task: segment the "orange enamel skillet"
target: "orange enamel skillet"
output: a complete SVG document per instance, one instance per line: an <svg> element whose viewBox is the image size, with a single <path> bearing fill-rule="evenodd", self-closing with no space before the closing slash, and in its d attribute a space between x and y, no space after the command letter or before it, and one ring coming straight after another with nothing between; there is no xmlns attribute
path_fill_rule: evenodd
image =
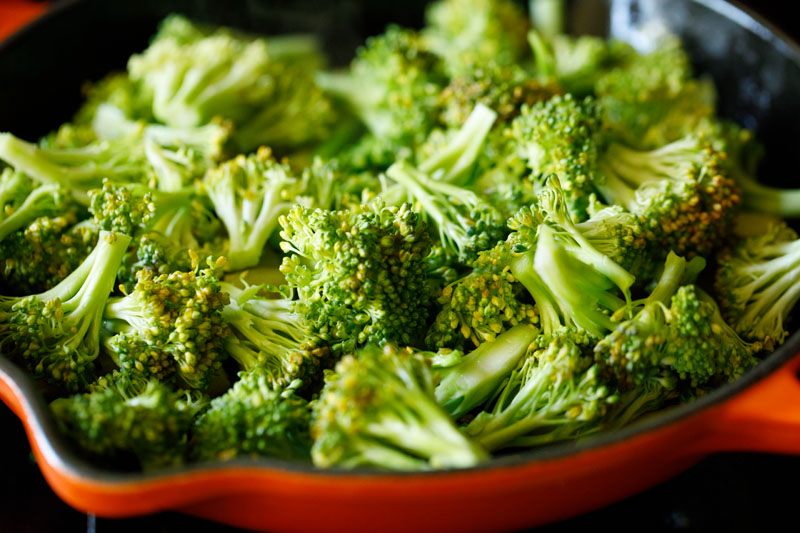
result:
<svg viewBox="0 0 800 533"><path fill-rule="evenodd" d="M154 474L121 473L98 469L79 457L57 431L43 398L22 370L0 356L0 397L23 422L37 461L48 483L65 502L82 511L108 517L124 517L166 510L175 510L244 528L290 530L406 531L411 530L457 531L519 528L553 521L606 505L663 481L711 453L725 451L752 451L793 454L800 453L800 330L746 376L690 404L660 412L621 431L598 435L588 439L500 457L474 469L442 472L394 474L371 471L322 471L306 466L265 459L196 465ZM718 30L724 37L696 51L701 70L705 60L720 89L722 111L756 129L770 148L770 135L784 135L786 125L800 105L782 93L800 94L800 51L773 29L738 8L717 0L655 2L624 0L605 4L612 34L635 41L647 36L636 28L648 17L655 17L684 38L692 51L693 40ZM103 0L66 2L0 46L0 81L3 77L4 54L14 54L62 25L87 17L113 17L112 9L103 9ZM211 8L212 0L193 13L188 1L165 2L164 11L181 11L225 24L235 23ZM738 57L739 65L711 63L716 54L729 54L742 40L755 55ZM777 76L783 87L770 87L768 76ZM0 115L0 131L15 119ZM253 2L225 3L246 10ZM753 74L761 67L773 69L760 77ZM759 101L759 86L772 100ZM668 11L650 10L648 6L668 6ZM134 50L122 50L119 57L126 57ZM165 13L155 13L149 20L157 20Z"/></svg>

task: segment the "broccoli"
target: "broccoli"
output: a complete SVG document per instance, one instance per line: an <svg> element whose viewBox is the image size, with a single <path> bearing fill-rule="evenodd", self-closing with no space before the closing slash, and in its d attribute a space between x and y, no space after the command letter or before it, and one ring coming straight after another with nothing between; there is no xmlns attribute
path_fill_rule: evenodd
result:
<svg viewBox="0 0 800 533"><path fill-rule="evenodd" d="M497 113L479 102L460 128L456 130L450 139L427 157L419 163L419 170L431 174L435 179L448 183L462 185L470 180L472 168L482 148L486 137L497 117Z"/></svg>
<svg viewBox="0 0 800 533"><path fill-rule="evenodd" d="M33 180L21 172L9 167L3 168L0 165L0 221L14 213L36 187L37 185Z"/></svg>
<svg viewBox="0 0 800 533"><path fill-rule="evenodd" d="M447 69L452 73L457 73L466 65L494 61L503 65L515 64L525 61L530 54L526 39L526 35L530 26L529 19L523 9L511 0L444 0L432 4L426 11L427 26L423 31L423 36L432 51L442 56Z"/></svg>
<svg viewBox="0 0 800 533"><path fill-rule="evenodd" d="M57 399L51 403L50 408L61 431L75 441L81 448L94 455L109 458L119 458L132 453L145 470L154 470L183 464L187 438L194 416L208 404L204 398L170 390L168 386L156 381L128 381L125 386L106 381L106 385L90 393Z"/></svg>
<svg viewBox="0 0 800 533"><path fill-rule="evenodd" d="M70 392L82 391L94 378L94 362L100 352L100 332L103 310L114 283L116 273L131 237L102 231L95 248L76 270L51 289L42 293L25 297L0 297L0 345L5 353L24 364L37 377L63 387Z"/></svg>
<svg viewBox="0 0 800 533"><path fill-rule="evenodd" d="M230 296L230 303L222 311L222 317L233 332L225 339L225 349L246 372L259 368L264 369L266 375L262 379L268 380L272 386L286 387L298 380L302 380L304 386L311 386L322 373L322 368L329 366L330 351L311 330L307 319L293 311L294 305L289 294L280 294L281 298L272 299L262 296L263 288L252 285L243 290L224 282L220 288Z"/></svg>
<svg viewBox="0 0 800 533"><path fill-rule="evenodd" d="M692 283L705 264L699 257L689 262L670 252L656 287L648 297L635 305L632 318L623 321L608 335L594 346L595 358L606 374L613 376L624 393L619 408L620 412L610 418L609 424L627 423L648 411L659 408L667 401L677 396L682 388L695 389L706 385L733 380L756 363L753 353L757 348L742 341L724 321L715 302Z"/></svg>
<svg viewBox="0 0 800 533"><path fill-rule="evenodd" d="M312 427L312 459L317 466L350 468L360 466L371 466L393 470L415 470L437 468L470 467L488 458L486 452L463 435L437 403L434 396L434 378L423 356L411 350L402 350L387 344L383 349L373 346L365 347L355 355L348 355L337 364L335 372L327 372L325 386L318 401L313 404Z"/></svg>
<svg viewBox="0 0 800 533"><path fill-rule="evenodd" d="M596 161L603 149L599 111L594 100L589 97L578 101L571 95L562 96L555 96L549 100L522 109L522 113L511 124L506 139L505 156L511 159L517 158L525 161L532 174L531 178L535 184L535 190L541 190L547 177L552 174L557 174L569 199L569 210L574 219L579 222L586 218L591 195L595 190Z"/></svg>
<svg viewBox="0 0 800 533"><path fill-rule="evenodd" d="M709 79L698 80L692 77L690 60L677 38L668 37L652 52L645 55L629 57L619 67L612 69L598 79L594 87L603 116L603 121L610 134L630 145L640 149L651 149L677 140L697 130L714 114L716 101L715 88Z"/></svg>
<svg viewBox="0 0 800 533"><path fill-rule="evenodd" d="M314 72L323 62L316 42L310 36L289 36L262 38L241 34L225 27L207 33L198 28L189 31L173 32L171 28L180 26L188 29L192 24L177 15L164 21L160 31L146 51L131 57L128 63L129 77L153 94L153 116L171 127L195 127L207 124L217 115L225 116L235 124L235 139L241 151L249 151L263 144L292 148L322 137L333 115L330 103L314 81Z"/></svg>
<svg viewBox="0 0 800 533"><path fill-rule="evenodd" d="M74 209L68 209L58 216L38 218L24 228L9 235L0 242L0 255L3 259L0 270L0 276L5 294L26 295L42 292L53 287L78 267L89 254L96 244L98 233L95 228L82 223L76 223L80 212Z"/></svg>
<svg viewBox="0 0 800 533"><path fill-rule="evenodd" d="M293 306L293 310L307 319L313 332L330 345L339 343L354 344L397 342L408 344L424 332L431 295L425 282L425 258L432 247L427 227L421 217L407 204L391 208L377 200L351 211L329 211L295 206L281 220L281 247L285 254L280 269L291 289L296 291L299 298Z"/></svg>
<svg viewBox="0 0 800 533"><path fill-rule="evenodd" d="M217 214L224 224L228 234L228 249L226 254L229 268L234 271L257 265L267 241L277 226L279 217L291 207L293 197L300 192L300 182L292 174L288 166L275 160L270 149L261 147L256 154L248 156L241 155L210 170L204 179L205 188Z"/></svg>
<svg viewBox="0 0 800 533"><path fill-rule="evenodd" d="M516 65L500 65L495 62L477 62L464 67L463 71L454 76L440 94L440 122L449 127L459 127L464 123L477 104L482 104L496 111L498 115L498 124L506 124L519 115L523 106L532 106L541 101L545 101L562 92L559 85L551 81L542 81L535 78L524 69Z"/></svg>
<svg viewBox="0 0 800 533"><path fill-rule="evenodd" d="M131 120L142 120L148 122L153 122L152 109L152 95L138 83L130 79L127 73L113 73L94 83L87 83L83 88L83 92L86 99L74 117L73 124L79 126L92 126L98 110L103 105L112 106L122 112L125 117Z"/></svg>
<svg viewBox="0 0 800 533"><path fill-rule="evenodd" d="M224 394L212 400L208 409L196 419L192 430L191 455L194 460L205 461L217 459L226 460L243 456L266 456L289 460L309 460L311 447L310 426L311 411L308 402L297 395L292 384L284 388L276 388L268 371L258 368L241 374L240 379Z"/></svg>
<svg viewBox="0 0 800 533"><path fill-rule="evenodd" d="M630 301L630 290L635 278L618 264L592 246L572 222L566 207L566 198L556 178L551 178L546 188L540 195L540 204L537 209L523 210L508 223L514 231L509 240L515 245L516 253L509 265L513 276L524 285L535 301L544 335L548 336L562 326L579 328L599 338L613 327L608 313L612 313ZM617 290L625 300L616 295Z"/></svg>
<svg viewBox="0 0 800 533"><path fill-rule="evenodd" d="M663 271L654 289L644 300L635 302L632 308L622 310L632 317L615 326L614 330L598 342L594 348L596 361L603 367L604 372L615 377L623 390L638 387L645 387L651 381L676 384L677 373L675 368L679 366L689 367L689 360L679 361L673 357L673 347L667 344L674 340L671 325L673 318L669 308L673 296L683 284L691 282L704 265L704 261L697 257L691 265L682 257L670 252L664 265ZM683 358L690 357L700 362L707 358L708 353L683 353Z"/></svg>
<svg viewBox="0 0 800 533"><path fill-rule="evenodd" d="M377 139L388 142L390 146L400 146L413 147L423 142L436 123L438 96L447 82L442 60L430 51L426 43L416 31L391 25L383 34L367 39L365 45L359 49L347 73L321 73L318 77L318 82L325 90L344 101L347 105Z"/></svg>
<svg viewBox="0 0 800 533"><path fill-rule="evenodd" d="M446 256L457 262L467 264L474 260L478 252L491 248L499 241L503 240L507 232L502 214L495 208L476 194L462 187L434 179L406 162L395 163L385 174L399 185L409 200L421 206L422 215L434 222L438 231L440 243Z"/></svg>
<svg viewBox="0 0 800 533"><path fill-rule="evenodd" d="M0 214L0 241L4 240L9 235L26 227L38 218L56 216L67 207L69 194L56 185L41 185L30 192L22 203L15 207L5 203L4 212Z"/></svg>
<svg viewBox="0 0 800 533"><path fill-rule="evenodd" d="M442 308L429 328L424 342L432 349L453 348L466 351L469 345L475 348L486 342L493 342L497 336L520 323L534 323L538 320L535 307L522 301L522 293L525 289L514 277L510 270L506 247L501 246L479 253L470 273L444 287L438 300Z"/></svg>
<svg viewBox="0 0 800 533"><path fill-rule="evenodd" d="M537 31L531 31L527 36L534 54L537 72L540 78L557 80L567 93L575 95L586 95L592 93L598 80L605 76L611 69L624 65L634 54L633 48L626 43L614 40L608 41L592 36L580 36L576 37L560 34L545 37Z"/></svg>
<svg viewBox="0 0 800 533"><path fill-rule="evenodd" d="M589 354L592 338L573 330L547 338L543 336L534 342L521 364L509 377L490 410L480 412L467 426L466 432L486 449L491 451L508 447L528 447L587 435L602 429L603 417L618 400L617 390L603 379L599 368Z"/></svg>
<svg viewBox="0 0 800 533"><path fill-rule="evenodd" d="M220 270L224 263L223 258L213 262L209 261L206 268L201 269L197 260L192 271L156 275L146 270L140 271L134 292L125 296L109 298L102 316L108 329L114 333L126 335L115 344L110 339L105 345L110 349L117 349L116 359L122 362L129 361L137 371L141 365L148 374L164 377L174 371L190 388L202 390L207 389L212 379L221 369L221 364L226 355L223 345L229 331L222 317L222 310L229 302L229 295L222 291L219 280Z"/></svg>
<svg viewBox="0 0 800 533"><path fill-rule="evenodd" d="M441 406L454 417L459 417L469 412L494 396L499 387L526 354L530 345L535 341L540 331L528 324L519 324L498 336L493 340L485 342L464 357L457 363L439 371L440 381L435 390L436 399Z"/></svg>
<svg viewBox="0 0 800 533"><path fill-rule="evenodd" d="M83 147L61 149L53 148L41 148L16 137L9 133L0 133L0 158L41 183L58 185L73 191L73 195L78 199L85 199L86 190L100 187L104 179L108 178L123 182L142 183L146 182L146 160L142 145L138 141L139 135L126 136L112 141L95 141Z"/></svg>
<svg viewBox="0 0 800 533"><path fill-rule="evenodd" d="M785 340L787 333L784 327L784 322L800 296L800 240L795 232L781 222L770 227L765 234L742 239L720 254L718 270L715 279L715 288L724 316L738 334L749 340L760 343L770 351Z"/></svg>
<svg viewBox="0 0 800 533"><path fill-rule="evenodd" d="M688 257L709 255L725 238L733 216L741 201L741 195L733 180L726 174L725 154L717 151L703 137L689 136L651 151L638 151L619 144L612 144L599 160L599 167L603 177L595 182L604 199L613 204L621 205L639 217L650 251L649 255L655 263L662 261L669 250Z"/></svg>

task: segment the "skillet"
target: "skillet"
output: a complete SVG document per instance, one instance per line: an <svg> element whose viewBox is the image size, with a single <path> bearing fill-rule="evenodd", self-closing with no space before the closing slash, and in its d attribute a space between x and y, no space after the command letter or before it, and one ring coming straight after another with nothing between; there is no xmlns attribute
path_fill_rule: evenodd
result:
<svg viewBox="0 0 800 533"><path fill-rule="evenodd" d="M656 484L713 452L739 450L800 454L800 331L795 331L787 342L744 377L688 405L659 412L623 430L499 457L473 469L427 473L386 474L372 470L326 471L270 459L239 459L225 463L208 463L152 473L114 472L86 462L59 434L43 397L21 369L0 356L0 397L22 420L41 471L55 492L69 504L85 512L115 518L172 509L244 528L292 530L475 530L520 528L555 520L597 508ZM199 20L264 33L307 31L319 34L334 64L345 64L366 36L381 32L389 21L412 26L422 24L423 2L389 4L352 0L336 3L317 0L287 1L141 0L136 3L101 0L72 0L57 5L53 10L3 43L0 48L0 127L33 140L70 118L79 103L81 82L123 67L129 55L144 48L161 17L177 11ZM615 36L646 50L661 26L682 37L698 71L714 78L720 94L720 114L756 131L769 155L759 174L780 186L781 168L795 168L793 144L799 133L800 49L776 30L740 8L720 0L584 0L570 2L570 31Z"/></svg>

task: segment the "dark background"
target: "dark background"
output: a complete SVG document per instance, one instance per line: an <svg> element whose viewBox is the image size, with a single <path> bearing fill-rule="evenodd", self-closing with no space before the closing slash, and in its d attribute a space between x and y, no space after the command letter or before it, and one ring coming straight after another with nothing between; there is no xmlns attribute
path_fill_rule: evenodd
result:
<svg viewBox="0 0 800 533"><path fill-rule="evenodd" d="M548 533L578 530L653 531L745 531L799 530L797 481L800 477L800 457L738 453L714 455L665 483L607 508L536 530ZM89 517L68 507L47 486L30 454L30 449L21 424L9 410L0 405L0 481L0 533L80 532L98 533L119 532L173 533L191 531L234 532L238 530L174 513L165 513L139 518L116 520ZM764 16L795 39L800 41L800 19L792 16L792 2L762 2L751 0L740 2Z"/></svg>

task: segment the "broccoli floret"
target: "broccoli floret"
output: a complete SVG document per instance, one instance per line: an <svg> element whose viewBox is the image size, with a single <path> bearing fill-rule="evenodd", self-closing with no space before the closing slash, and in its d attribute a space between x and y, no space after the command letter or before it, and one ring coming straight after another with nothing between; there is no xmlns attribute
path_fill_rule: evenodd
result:
<svg viewBox="0 0 800 533"><path fill-rule="evenodd" d="M527 36L534 54L537 72L540 78L555 79L563 86L566 92L576 95L585 95L593 92L596 83L612 69L626 64L635 53L632 47L626 43L614 40L606 40L592 36L581 36L575 37L563 34L545 36L532 30Z"/></svg>
<svg viewBox="0 0 800 533"><path fill-rule="evenodd" d="M753 353L757 347L744 343L724 321L715 302L692 283L706 262L698 258L689 262L670 252L656 287L647 298L635 304L632 318L625 320L595 346L595 358L606 374L613 376L623 393L618 411L608 419L611 426L629 422L647 412L662 407L667 401L676 397L682 389L692 389L726 382L735 379L756 363Z"/></svg>
<svg viewBox="0 0 800 533"><path fill-rule="evenodd" d="M281 294L282 298L268 298L261 294L263 289L255 285L243 290L224 282L221 289L230 295L231 303L222 310L222 317L233 332L225 341L225 349L246 372L259 368L266 370L265 378L275 387L285 388L297 380L302 380L303 388L313 386L325 367L330 367L330 351L312 331L306 318L293 311L294 304L289 294Z"/></svg>
<svg viewBox="0 0 800 533"><path fill-rule="evenodd" d="M603 418L611 406L619 400L615 387L604 380L598 366L593 363L590 351L594 339L582 332L564 330L549 338L542 336L533 343L527 356L510 376L491 409L478 414L465 431L486 449L492 451L503 448L535 446L566 439L573 439L601 430Z"/></svg>
<svg viewBox="0 0 800 533"><path fill-rule="evenodd" d="M467 119L458 130L452 130L452 135L443 145L439 146L420 162L419 169L424 172L429 173L436 180L448 183L462 185L470 180L473 167L484 145L485 140L497 117L497 113L479 102L474 108Z"/></svg>
<svg viewBox="0 0 800 533"><path fill-rule="evenodd" d="M101 231L97 246L78 268L52 289L39 294L25 297L0 297L0 344L4 353L24 364L36 377L63 387L70 392L82 391L93 379L94 362L100 351L100 331L104 306L113 288L117 270L130 240L128 236Z"/></svg>
<svg viewBox="0 0 800 533"><path fill-rule="evenodd" d="M704 122L713 116L715 110L716 94L713 84L709 79L699 80L692 77L690 60L677 38L669 37L659 44L655 51L645 55L629 57L619 68L613 69L598 80L595 89L603 114L604 122L610 133L630 145L642 149L649 149L675 141L697 130Z"/></svg>
<svg viewBox="0 0 800 533"><path fill-rule="evenodd" d="M508 223L515 232L509 239L515 246L517 253L510 263L510 271L526 288L535 301L544 335L549 336L562 327L577 327L599 338L614 327L608 314L614 312L630 300L630 290L635 278L610 258L597 250L580 232L572 222L566 208L566 198L557 180L553 177L541 195L538 209L523 210ZM625 298L620 299L616 291Z"/></svg>
<svg viewBox="0 0 800 533"><path fill-rule="evenodd" d="M524 160L532 173L531 178L537 191L542 189L548 176L554 173L558 176L567 195L570 213L577 222L585 220L595 186L596 162L603 148L603 137L601 133L599 112L594 100L589 97L579 101L569 94L555 97L530 107L524 107L520 116L511 123L510 130L505 137L507 157Z"/></svg>
<svg viewBox="0 0 800 533"><path fill-rule="evenodd" d="M81 223L76 224L79 212L73 209L67 209L64 213L54 217L42 217L35 220L25 228L11 234L0 242L0 255L3 259L0 270L4 294L27 295L42 292L53 287L78 267L89 254L96 244L98 232L94 227Z"/></svg>
<svg viewBox="0 0 800 533"><path fill-rule="evenodd" d="M288 166L275 160L270 149L261 147L255 155L247 156L241 155L209 171L204 180L204 184L218 217L222 220L228 234L228 249L226 254L229 268L234 271L257 265L267 241L277 226L279 218L290 208L292 199L300 192L301 183L293 175Z"/></svg>
<svg viewBox="0 0 800 533"><path fill-rule="evenodd" d="M726 172L725 154L717 151L703 138L690 136L651 151L637 151L618 144L612 144L601 158L599 164L603 177L595 183L606 201L622 206L639 216L650 251L649 255L655 263L662 261L669 250L688 257L696 255L705 257L721 244L729 229L734 214L741 201L741 196L734 182Z"/></svg>
<svg viewBox="0 0 800 533"><path fill-rule="evenodd" d="M450 257L453 262L468 264L475 259L478 252L491 248L506 236L505 220L497 209L472 191L456 185L437 180L406 162L397 162L385 174L402 188L402 197L420 206L423 216L434 223L438 231L440 242L446 256ZM390 189L391 194L397 193Z"/></svg>
<svg viewBox="0 0 800 533"><path fill-rule="evenodd" d="M668 342L671 359L675 360L674 367L681 379L687 380L693 388L708 383L716 386L737 379L745 372L757 364L758 360L753 356L762 348L760 343L747 343L725 322L717 304L713 298L695 285L685 285L679 289L672 298L670 310L674 332ZM705 358L699 358L697 354L704 354Z"/></svg>
<svg viewBox="0 0 800 533"><path fill-rule="evenodd" d="M165 355L174 359L174 371L190 388L205 390L220 369L226 354L222 346L229 331L222 317L222 310L229 302L229 295L222 291L219 278L224 260L220 259L203 268L196 262L191 271L158 275L146 270L140 271L136 287L130 295L109 299L103 314L106 325L112 332L129 336L120 340L122 348L136 350L130 354L117 353L116 359L122 361L124 355L138 368L137 361L151 374L163 376L172 372L173 364ZM109 341L105 344L110 350L116 347Z"/></svg>
<svg viewBox="0 0 800 533"><path fill-rule="evenodd" d="M72 191L76 198L83 199L87 190L100 187L106 178L122 182L147 183L146 159L139 135L132 135L110 141L96 141L83 147L61 149L39 147L16 137L9 133L0 133L0 160L4 160L18 170L43 183L59 185Z"/></svg>
<svg viewBox="0 0 800 533"><path fill-rule="evenodd" d="M315 40L308 36L288 36L261 38L239 33L224 27L209 31L199 29L185 19L175 16L167 21L148 49L141 54L132 56L128 63L129 76L153 94L153 116L172 127L194 127L206 124L215 116L224 116L236 125L235 137L241 151L249 151L262 144L292 148L323 137L333 115L330 103L314 82L313 73L324 62ZM176 26L196 29L176 33L168 29Z"/></svg>
<svg viewBox="0 0 800 533"><path fill-rule="evenodd" d="M318 76L318 81L323 88L346 103L377 139L389 142L389 146L400 146L413 147L423 142L436 122L439 93L447 83L442 60L430 51L427 45L416 31L391 25L381 35L368 38L364 46L359 49L347 73L325 73Z"/></svg>
<svg viewBox="0 0 800 533"><path fill-rule="evenodd" d="M165 384L154 381L128 386L123 386L107 380L105 386L91 393L58 399L51 403L51 410L61 431L74 440L80 447L94 455L110 458L120 457L127 453L135 454L144 470L153 470L182 464L187 441L187 435L194 417L207 403L206 399L193 397L187 393L171 391Z"/></svg>
<svg viewBox="0 0 800 533"><path fill-rule="evenodd" d="M670 251L656 286L646 299L635 303L632 309L621 310L633 316L621 323L595 346L595 358L607 374L614 376L623 390L637 387L650 389L657 383L677 385L677 366L687 366L685 361L679 362L673 358L674 349L668 344L674 337L671 328L672 317L669 307L672 298L682 284L690 283L704 265L704 261L697 257L691 265L683 258ZM706 352L682 354L701 361L709 356ZM664 399L672 393L673 389L665 389L663 393Z"/></svg>
<svg viewBox="0 0 800 533"><path fill-rule="evenodd" d="M426 12L426 26L422 33L432 50L443 57L447 69L451 72L458 73L464 66L493 61L503 65L519 63L525 60L531 54L525 37L530 26L529 19L523 9L511 0L442 0L431 5Z"/></svg>
<svg viewBox="0 0 800 533"><path fill-rule="evenodd" d="M131 80L127 73L113 73L94 83L88 83L84 86L82 91L86 99L74 118L73 123L79 126L90 126L94 122L98 109L104 105L112 106L120 110L126 118L133 120L143 120L147 122L152 122L152 95L138 83Z"/></svg>
<svg viewBox="0 0 800 533"><path fill-rule="evenodd" d="M470 273L444 287L438 300L442 307L426 335L426 345L434 349L449 347L461 350L468 350L470 345L475 348L486 342L493 342L499 334L521 323L537 323L537 314L534 306L521 300L521 294L525 289L514 277L510 271L508 253L504 245L479 253Z"/></svg>
<svg viewBox="0 0 800 533"><path fill-rule="evenodd" d="M781 222L770 227L765 234L743 239L721 253L715 281L716 292L725 317L738 334L751 341L762 343L766 349L771 350L785 340L787 332L784 328L784 321L800 297L800 240L795 232Z"/></svg>
<svg viewBox="0 0 800 533"><path fill-rule="evenodd" d="M370 466L393 470L413 470L472 466L488 458L486 453L462 434L443 410L437 405L434 395L434 377L422 356L412 350L399 350L388 344L384 349L373 346L366 347L356 354L347 356L336 365L336 372L327 372L325 387L313 407L312 434L314 441L311 459L320 467L345 467Z"/></svg>
<svg viewBox="0 0 800 533"><path fill-rule="evenodd" d="M23 173L12 168L8 167L4 168L0 167L0 221L14 213L30 194L37 186L35 182Z"/></svg>
<svg viewBox="0 0 800 533"><path fill-rule="evenodd" d="M287 460L309 460L311 444L310 429L311 410L307 401L297 395L292 385L277 389L269 372L259 368L242 373L240 379L223 395L212 400L208 409L194 422L191 455L195 460L206 461L217 459L228 460L236 457L259 456L275 457Z"/></svg>
<svg viewBox="0 0 800 533"><path fill-rule="evenodd" d="M69 194L56 185L41 185L30 192L22 203L13 208L10 204L5 204L4 212L0 214L0 241L4 240L9 235L26 227L39 218L56 216L69 207Z"/></svg>
<svg viewBox="0 0 800 533"><path fill-rule="evenodd" d="M380 344L393 341L409 344L424 331L430 298L426 278L424 259L430 250L430 237L424 222L408 203L398 207L386 207L379 200L350 211L329 211L296 206L281 219L281 247L285 253L280 269L290 287L297 291L298 299L293 309L308 320L313 331L329 344L350 341L360 344L371 342Z"/></svg>
<svg viewBox="0 0 800 533"><path fill-rule="evenodd" d="M562 92L560 86L554 82L538 80L523 68L516 65L500 65L494 62L477 62L466 67L457 75L452 78L439 96L441 109L440 119L443 124L449 127L460 127L466 120L477 104L482 104L495 111L498 116L498 125L506 124L519 115L523 106L532 106L541 101L545 101Z"/></svg>

